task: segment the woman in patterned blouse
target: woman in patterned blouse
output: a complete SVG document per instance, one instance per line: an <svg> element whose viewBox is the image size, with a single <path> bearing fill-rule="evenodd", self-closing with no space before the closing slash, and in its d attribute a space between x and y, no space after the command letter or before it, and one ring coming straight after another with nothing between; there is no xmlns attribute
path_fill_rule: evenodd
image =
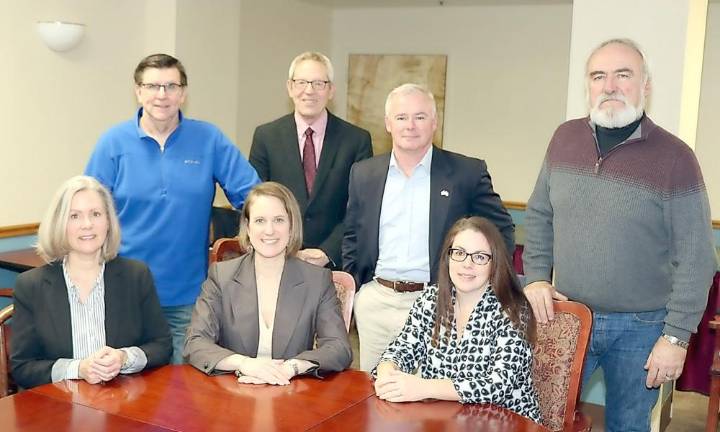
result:
<svg viewBox="0 0 720 432"><path fill-rule="evenodd" d="M429 286L415 303L401 332L386 349L373 373L376 377L375 390L379 398L392 402L401 402L428 399L456 400L465 403L488 403L501 406L539 422L540 413L532 378L532 343L535 335L535 323L512 267L500 233L492 223L480 216L458 220L449 231L444 242L437 287ZM421 376L412 374L417 368Z"/></svg>

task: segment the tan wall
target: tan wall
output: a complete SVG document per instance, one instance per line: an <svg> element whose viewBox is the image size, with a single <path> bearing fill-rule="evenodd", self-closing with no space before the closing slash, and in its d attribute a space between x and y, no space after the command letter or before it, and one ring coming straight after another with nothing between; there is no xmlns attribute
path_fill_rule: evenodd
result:
<svg viewBox="0 0 720 432"><path fill-rule="evenodd" d="M254 127L291 111L284 85L289 62L299 51L318 50L330 55L336 67L337 95L331 109L344 117L347 58L349 53L440 53L448 55L445 137L446 148L486 159L497 189L505 200L527 201L550 135L565 116L568 81L571 5L342 9L332 9L295 0L213 0L213 8L194 0L150 0L143 2L112 0L34 0L30 2L0 0L0 31L7 36L0 45L0 55L5 61L0 88L4 103L0 105L0 146L3 158L0 186L0 226L38 222L53 191L64 179L81 172L98 136L111 125L129 118L137 107L132 92L131 71L141 57L152 52L176 53L188 68L190 83L187 114L218 124L247 155ZM720 171L710 164L720 159L716 119L720 106L720 3L711 1L697 147L708 186L715 219L720 219ZM40 41L33 28L34 21L53 19L84 22L88 25L84 40L76 50L61 54L50 51Z"/></svg>
<svg viewBox="0 0 720 432"><path fill-rule="evenodd" d="M256 126L293 111L285 86L289 65L293 58L302 52L310 50L320 51L327 54L330 48L331 34L331 10L325 7L291 0L243 0L240 30L239 48L240 52L239 81L239 101L237 125L237 143L245 154L249 151L253 133Z"/></svg>
<svg viewBox="0 0 720 432"><path fill-rule="evenodd" d="M2 71L0 82L0 146L2 157L2 168L0 176L0 226L28 223L39 221L53 192L63 180L82 171L92 148L100 133L110 125L129 117L135 105L132 93L132 68L143 51L145 42L145 20L143 7L128 7L129 2L84 0L64 1L37 0L29 1L0 0L0 19ZM39 20L62 20L87 23L86 36L77 48L67 53L55 53L43 45L35 31L34 23Z"/></svg>
<svg viewBox="0 0 720 432"><path fill-rule="evenodd" d="M713 219L720 220L720 89L720 2L710 2L709 7L705 47L704 62L697 136L696 145L696 153L700 161L711 204Z"/></svg>
<svg viewBox="0 0 720 432"><path fill-rule="evenodd" d="M531 192L548 142L556 126L564 120L567 86L569 41L572 5L527 6L437 7L390 9L336 10L333 19L333 57L337 70L337 112L344 116L345 104L347 57L349 53L392 54L448 54L447 72L444 144L446 149L482 158L487 161L496 189L505 200L527 201ZM371 32L367 23L373 23Z"/></svg>

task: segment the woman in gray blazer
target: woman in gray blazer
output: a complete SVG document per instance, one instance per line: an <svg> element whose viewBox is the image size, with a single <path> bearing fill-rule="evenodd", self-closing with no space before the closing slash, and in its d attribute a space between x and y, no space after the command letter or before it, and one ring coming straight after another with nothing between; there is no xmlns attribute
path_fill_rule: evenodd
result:
<svg viewBox="0 0 720 432"><path fill-rule="evenodd" d="M255 187L248 196L241 215L239 240L248 253L238 258L212 265L195 306L187 336L184 353L190 364L208 374L234 371L242 383L286 385L294 376L305 374L318 376L324 372L340 371L351 365L352 353L330 271L299 260L295 256L302 243L302 220L297 202L289 190L278 183L266 182Z"/></svg>

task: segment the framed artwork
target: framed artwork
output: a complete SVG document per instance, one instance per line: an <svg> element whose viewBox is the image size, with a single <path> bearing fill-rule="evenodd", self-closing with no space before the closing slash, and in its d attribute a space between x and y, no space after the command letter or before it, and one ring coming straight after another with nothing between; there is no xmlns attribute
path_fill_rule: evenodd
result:
<svg viewBox="0 0 720 432"><path fill-rule="evenodd" d="M392 146L392 140L385 127L384 118L385 101L390 91L401 84L412 83L423 85L433 93L437 106L437 129L432 143L442 148L446 78L447 55L395 55L351 54L349 58L348 75L347 120L369 131L373 141L373 150L376 155L389 152Z"/></svg>

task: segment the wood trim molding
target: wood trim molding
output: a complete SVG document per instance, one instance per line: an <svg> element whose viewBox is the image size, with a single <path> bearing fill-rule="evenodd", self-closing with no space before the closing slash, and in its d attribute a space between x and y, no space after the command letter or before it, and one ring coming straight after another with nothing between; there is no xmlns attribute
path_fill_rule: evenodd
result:
<svg viewBox="0 0 720 432"><path fill-rule="evenodd" d="M503 201L503 205L508 209L518 210L522 210L522 211L526 210L527 204L523 202L513 201Z"/></svg>
<svg viewBox="0 0 720 432"><path fill-rule="evenodd" d="M19 236L36 234L40 223L28 223L30 224L25 224L0 227L0 238L14 237ZM515 201L503 201L504 206L508 209L519 210L523 211L526 210L527 204L523 202ZM720 220L712 220L712 229L720 230ZM229 208L233 207L227 206Z"/></svg>
<svg viewBox="0 0 720 432"><path fill-rule="evenodd" d="M30 224L25 224L8 226L0 227L0 238L17 237L17 236L32 235L36 234L40 223L28 223Z"/></svg>

